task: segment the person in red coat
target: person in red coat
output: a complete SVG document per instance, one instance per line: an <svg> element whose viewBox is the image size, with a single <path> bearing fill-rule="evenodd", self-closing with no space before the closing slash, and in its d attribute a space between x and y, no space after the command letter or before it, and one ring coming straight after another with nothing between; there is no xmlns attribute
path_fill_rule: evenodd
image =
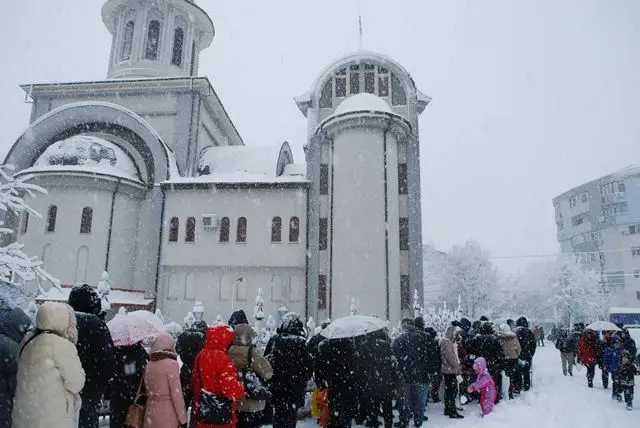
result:
<svg viewBox="0 0 640 428"><path fill-rule="evenodd" d="M577 360L587 368L587 379L589 388L593 388L593 379L595 375L595 366L597 365L599 358L599 347L596 332L587 329L578 342L578 353Z"/></svg>
<svg viewBox="0 0 640 428"><path fill-rule="evenodd" d="M237 404L236 400L245 397L245 389L238 379L237 372L228 354L228 350L233 341L234 332L227 324L218 324L207 329L204 349L198 355L195 362L192 378L194 396L192 417L195 421L195 428L234 428L237 422L236 410ZM233 412L232 423L225 425L209 425L198 420L199 408L199 393L202 388L214 394L233 400Z"/></svg>

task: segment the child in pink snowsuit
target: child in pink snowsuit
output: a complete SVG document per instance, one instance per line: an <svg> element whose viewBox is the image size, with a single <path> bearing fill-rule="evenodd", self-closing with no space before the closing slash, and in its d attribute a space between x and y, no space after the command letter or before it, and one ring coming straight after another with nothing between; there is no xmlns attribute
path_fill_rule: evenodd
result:
<svg viewBox="0 0 640 428"><path fill-rule="evenodd" d="M468 388L468 392L478 391L480 394L480 399L481 415L484 416L492 412L496 398L496 387L494 382L488 371L486 361L483 357L479 357L474 360L473 368L477 376L477 380Z"/></svg>

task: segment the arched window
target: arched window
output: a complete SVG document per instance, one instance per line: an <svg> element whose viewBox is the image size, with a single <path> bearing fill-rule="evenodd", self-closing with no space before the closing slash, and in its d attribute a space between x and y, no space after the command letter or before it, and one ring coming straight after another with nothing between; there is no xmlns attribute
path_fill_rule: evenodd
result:
<svg viewBox="0 0 640 428"><path fill-rule="evenodd" d="M27 211L25 211L22 217L21 230L21 234L26 234L28 229L29 216L29 212Z"/></svg>
<svg viewBox="0 0 640 428"><path fill-rule="evenodd" d="M92 227L93 209L89 207L85 207L82 211L80 230L80 234L87 234L91 233Z"/></svg>
<svg viewBox="0 0 640 428"><path fill-rule="evenodd" d="M196 221L194 217L189 217L187 220L186 227L186 231L185 242L195 242L195 235Z"/></svg>
<svg viewBox="0 0 640 428"><path fill-rule="evenodd" d="M179 219L178 217L174 217L170 220L169 241L170 242L176 242L178 241L179 231Z"/></svg>
<svg viewBox="0 0 640 428"><path fill-rule="evenodd" d="M174 36L172 54L172 64L178 66L176 67L181 67L183 62L183 54L184 36L184 32L183 28L177 27L174 32Z"/></svg>
<svg viewBox="0 0 640 428"><path fill-rule="evenodd" d="M282 221L281 217L275 217L272 219L271 230L271 242L281 242L282 238Z"/></svg>
<svg viewBox="0 0 640 428"><path fill-rule="evenodd" d="M131 20L126 23L124 32L123 37L123 41L120 61L128 60L131 58L132 46L133 42L134 30L135 26L134 21Z"/></svg>
<svg viewBox="0 0 640 428"><path fill-rule="evenodd" d="M392 101L392 105L407 105L406 95L402 84L400 80L396 76L392 74L391 77L392 94L391 95Z"/></svg>
<svg viewBox="0 0 640 428"><path fill-rule="evenodd" d="M333 82L331 78L324 86L322 90L319 102L319 108L331 108L333 99Z"/></svg>
<svg viewBox="0 0 640 428"><path fill-rule="evenodd" d="M299 242L300 229L299 218L297 217L291 217L289 224L289 242Z"/></svg>
<svg viewBox="0 0 640 428"><path fill-rule="evenodd" d="M56 223L57 217L57 205L53 205L49 207L48 211L46 227L46 232L55 232Z"/></svg>
<svg viewBox="0 0 640 428"><path fill-rule="evenodd" d="M244 217L239 217L237 223L237 229L236 242L239 243L246 243L247 237L247 219Z"/></svg>
<svg viewBox="0 0 640 428"><path fill-rule="evenodd" d="M157 20L151 20L148 26L147 37L145 51L145 58L153 60L157 59L158 55L159 44L160 36L160 22Z"/></svg>
<svg viewBox="0 0 640 428"><path fill-rule="evenodd" d="M220 226L220 234L219 241L225 243L229 242L230 238L230 220L228 217L224 217L221 219Z"/></svg>

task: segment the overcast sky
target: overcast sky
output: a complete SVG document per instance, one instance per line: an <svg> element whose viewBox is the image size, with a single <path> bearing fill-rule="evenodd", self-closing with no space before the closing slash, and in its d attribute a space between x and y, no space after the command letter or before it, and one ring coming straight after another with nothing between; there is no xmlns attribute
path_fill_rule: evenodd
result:
<svg viewBox="0 0 640 428"><path fill-rule="evenodd" d="M473 237L497 257L557 252L551 199L569 188L640 160L640 1L572 0L487 1L363 0L327 0L320 2L293 0L198 0L198 4L209 13L217 30L212 46L201 55L200 74L208 76L247 145L279 145L284 139L301 148L306 136L306 123L292 98L308 90L318 73L335 58L358 49L357 15L359 7L363 18L365 48L389 55L408 68L420 90L434 99L420 120L424 241L445 249ZM7 3L1 31L3 66L0 72L1 150L3 154L28 125L30 108L17 84L102 79L106 74L111 39L100 18L101 0L21 0ZM522 265L528 258L501 263L506 269Z"/></svg>

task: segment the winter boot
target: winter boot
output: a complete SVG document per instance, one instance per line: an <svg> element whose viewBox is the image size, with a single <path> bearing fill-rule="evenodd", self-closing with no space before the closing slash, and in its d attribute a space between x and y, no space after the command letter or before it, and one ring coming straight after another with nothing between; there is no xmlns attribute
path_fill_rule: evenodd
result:
<svg viewBox="0 0 640 428"><path fill-rule="evenodd" d="M588 386L589 388L593 388L593 380L588 380Z"/></svg>
<svg viewBox="0 0 640 428"><path fill-rule="evenodd" d="M628 410L632 410L633 408L632 404L630 403L629 402L626 406L627 411Z"/></svg>
<svg viewBox="0 0 640 428"><path fill-rule="evenodd" d="M457 412L454 412L448 415L452 419L461 419L465 417Z"/></svg>

